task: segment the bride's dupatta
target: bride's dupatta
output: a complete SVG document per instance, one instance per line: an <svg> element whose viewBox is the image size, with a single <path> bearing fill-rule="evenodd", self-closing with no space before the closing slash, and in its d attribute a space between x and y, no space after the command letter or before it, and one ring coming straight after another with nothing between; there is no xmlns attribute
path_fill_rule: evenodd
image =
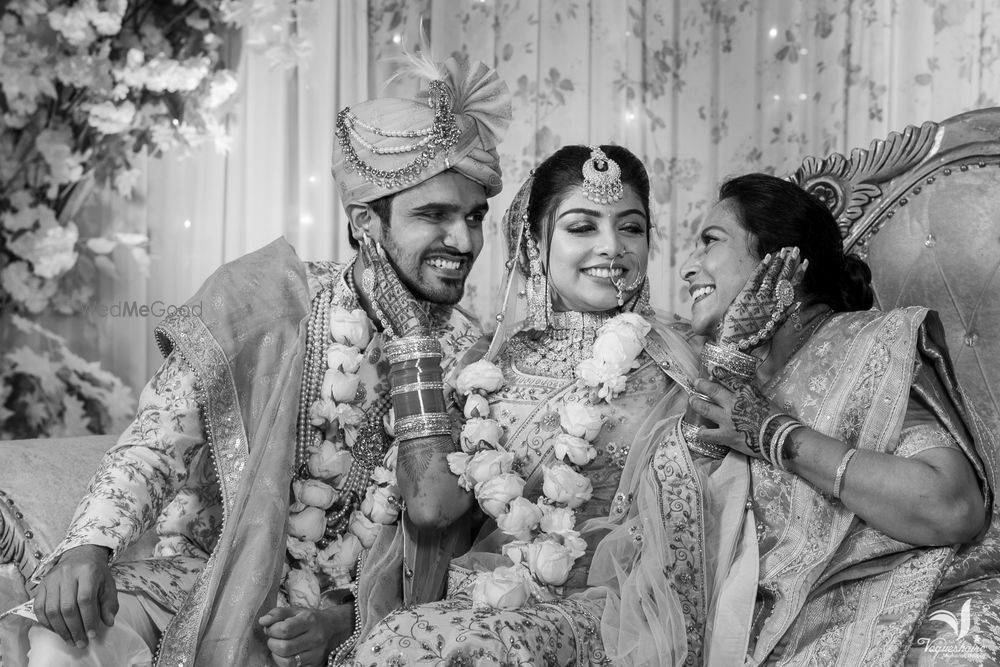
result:
<svg viewBox="0 0 1000 667"><path fill-rule="evenodd" d="M600 631L607 656L615 665L657 667L671 665L736 665L744 658L755 589L757 556L751 524L745 522L749 475L746 457L734 453L719 461L692 456L678 428L685 401L682 393L679 407L669 405L678 397L667 395L648 413L634 440L609 517L590 521L580 531L586 535L605 533L594 554L586 597L605 599ZM645 347L661 368L682 385L686 381L665 364L655 328ZM696 371L684 368L684 377L693 378Z"/></svg>
<svg viewBox="0 0 1000 667"><path fill-rule="evenodd" d="M759 531L760 585L750 649L751 664L895 665L904 657L912 634L955 551L954 547L917 547L894 540L860 521L851 511L796 476L755 460L752 464L754 513ZM859 448L893 454L899 441L911 386L917 376L916 389L971 462L982 484L987 509L991 506L991 491L978 449L983 442L954 378L936 315L922 308L906 308L885 312L868 311L837 314L819 330L764 389L773 400L810 427ZM919 357L927 372L915 374L914 359Z"/></svg>
<svg viewBox="0 0 1000 667"><path fill-rule="evenodd" d="M305 271L288 242L279 240L218 270L187 304L200 307L201 317L171 315L155 331L163 354L175 351L196 374L205 430L212 449L223 500L224 518L220 538L202 573L164 633L156 664L169 666L272 665L271 658L256 619L274 606L282 571L298 402L306 324L310 306Z"/></svg>

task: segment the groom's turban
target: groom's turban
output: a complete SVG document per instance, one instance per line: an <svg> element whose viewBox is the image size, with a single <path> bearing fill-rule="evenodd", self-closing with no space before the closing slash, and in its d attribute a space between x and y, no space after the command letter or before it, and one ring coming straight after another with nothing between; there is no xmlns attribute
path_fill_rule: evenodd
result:
<svg viewBox="0 0 1000 667"><path fill-rule="evenodd" d="M370 100L342 110L337 119L332 171L346 209L349 205L367 203L412 187L448 169L455 170L485 187L489 198L499 193L502 186L497 146L511 119L510 91L494 70L479 62L458 61L451 58L442 63L414 60L414 70L430 82L429 88L415 99L385 98Z"/></svg>

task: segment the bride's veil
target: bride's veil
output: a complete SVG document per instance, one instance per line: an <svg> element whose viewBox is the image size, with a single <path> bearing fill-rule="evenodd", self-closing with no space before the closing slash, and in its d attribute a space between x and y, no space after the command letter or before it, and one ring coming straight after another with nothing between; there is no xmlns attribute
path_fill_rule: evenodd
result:
<svg viewBox="0 0 1000 667"><path fill-rule="evenodd" d="M528 285L530 273L526 242L529 232L528 207L534 180L533 170L519 189L503 218L501 226L501 233L506 253L506 264L507 276L501 289L499 313L497 317L497 326L485 358L492 361L506 342L516 333L531 327L531 314L529 310Z"/></svg>

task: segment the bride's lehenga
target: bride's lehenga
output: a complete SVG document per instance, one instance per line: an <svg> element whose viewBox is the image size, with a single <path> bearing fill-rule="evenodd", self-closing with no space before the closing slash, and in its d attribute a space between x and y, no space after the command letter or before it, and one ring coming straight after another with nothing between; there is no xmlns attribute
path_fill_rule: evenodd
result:
<svg viewBox="0 0 1000 667"><path fill-rule="evenodd" d="M470 591L473 575L510 562L500 554L502 544L511 539L498 530L494 521L488 519L469 553L451 563L446 600L396 611L377 624L357 651L354 665L572 665L607 664L601 627L608 590L587 585L595 544L629 514L630 489L637 485L622 476L636 478L646 467L661 431L677 422L667 418L684 411L685 394L663 370L665 366L691 374L695 362L682 333L658 324L647 338L647 349L639 358L639 366L628 374L625 391L609 403L599 403L606 422L594 442L598 456L581 470L594 485L591 499L576 509L577 524L588 543L587 553L575 563L561 596L551 602L535 602L519 609L507 610L473 605ZM561 432L558 407L566 401L587 401L587 389L575 381L574 368L581 359L589 355L596 331L608 317L596 314L560 313L553 316L546 331L534 334L521 331L509 340L496 361L505 375L505 386L490 396L492 414L504 427L503 449L517 454L525 463L519 472L527 479L524 496L534 502L541 493L543 465L553 463L552 438ZM642 532L636 525L625 529L633 546L641 544ZM689 522L692 508L678 508ZM674 452L688 465L692 460L683 452ZM684 621L675 622L684 635ZM603 578L615 579L610 569ZM615 556L604 559L609 568Z"/></svg>

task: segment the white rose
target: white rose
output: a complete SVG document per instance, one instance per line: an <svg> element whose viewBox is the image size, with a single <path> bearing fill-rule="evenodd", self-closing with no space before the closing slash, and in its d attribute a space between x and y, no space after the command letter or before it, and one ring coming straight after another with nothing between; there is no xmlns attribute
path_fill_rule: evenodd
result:
<svg viewBox="0 0 1000 667"><path fill-rule="evenodd" d="M555 534L562 534L573 529L575 525L575 513L572 509L556 507L539 502L539 506L542 514L539 524L540 529L546 533Z"/></svg>
<svg viewBox="0 0 1000 667"><path fill-rule="evenodd" d="M320 598L320 587L318 579L312 571L294 568L289 571L286 582L286 587L289 605L318 609Z"/></svg>
<svg viewBox="0 0 1000 667"><path fill-rule="evenodd" d="M368 491L361 505L361 511L374 522L381 524L391 524L397 520L399 512L399 506L398 497L394 486L376 487L372 486Z"/></svg>
<svg viewBox="0 0 1000 667"><path fill-rule="evenodd" d="M504 544L501 548L501 553L511 561L515 565L522 564L525 559L525 552L528 542L523 540L515 540Z"/></svg>
<svg viewBox="0 0 1000 667"><path fill-rule="evenodd" d="M633 367L638 351L632 346L627 344L627 339L613 333L598 336L593 345L593 358L602 363L610 370L616 370L620 375Z"/></svg>
<svg viewBox="0 0 1000 667"><path fill-rule="evenodd" d="M593 491L591 481L585 476L580 474L564 463L556 462L549 466L543 466L543 493L553 501L565 504L568 508L575 508L590 499Z"/></svg>
<svg viewBox="0 0 1000 667"><path fill-rule="evenodd" d="M328 347L326 353L328 368L341 370L342 372L350 374L357 372L364 357L362 353L358 348L334 342Z"/></svg>
<svg viewBox="0 0 1000 667"><path fill-rule="evenodd" d="M293 493L297 501L306 505L322 509L326 509L330 507L337 498L339 494L332 486L321 481L320 480L295 480L292 484Z"/></svg>
<svg viewBox="0 0 1000 667"><path fill-rule="evenodd" d="M309 413L310 423L314 426L321 427L328 422L334 422L337 418L336 410L337 406L334 402L328 399L320 399L313 402L309 409Z"/></svg>
<svg viewBox="0 0 1000 667"><path fill-rule="evenodd" d="M630 312L619 314L600 328L598 332L598 336L610 332L614 332L624 338L629 338L633 340L632 344L636 343L640 344L651 329L650 323L642 316L636 313Z"/></svg>
<svg viewBox="0 0 1000 667"><path fill-rule="evenodd" d="M345 373L333 368L329 368L325 373L321 389L320 396L325 399L330 399L338 403L346 403L355 399L360 381L360 376L353 373Z"/></svg>
<svg viewBox="0 0 1000 667"><path fill-rule="evenodd" d="M516 609L522 607L528 600L530 593L529 583L523 567L519 566L512 567L498 567L494 571L481 573L477 577L472 589L472 601L474 606L487 606L504 609Z"/></svg>
<svg viewBox="0 0 1000 667"><path fill-rule="evenodd" d="M475 485L493 478L502 474L511 472L515 456L511 453L494 450L484 450L475 453L467 463L465 473L468 479Z"/></svg>
<svg viewBox="0 0 1000 667"><path fill-rule="evenodd" d="M616 369L608 367L605 363L593 358L589 358L582 361L578 364L575 370L576 375L586 386L595 387L612 379L619 374Z"/></svg>
<svg viewBox="0 0 1000 667"><path fill-rule="evenodd" d="M339 422L341 426L355 426L361 423L364 417L364 411L360 408L354 405L347 403L336 404L333 412L334 416L334 420Z"/></svg>
<svg viewBox="0 0 1000 667"><path fill-rule="evenodd" d="M530 533L537 526L542 515L541 509L535 504L523 497L517 497L511 501L507 512L496 517L496 522L500 530L518 540L525 540L530 539Z"/></svg>
<svg viewBox="0 0 1000 667"><path fill-rule="evenodd" d="M293 558L308 563L312 563L316 559L318 551L315 542L300 540L290 535L286 537L286 548L288 552Z"/></svg>
<svg viewBox="0 0 1000 667"><path fill-rule="evenodd" d="M383 466L390 471L395 471L397 463L398 451L398 444L393 444L386 453L383 459Z"/></svg>
<svg viewBox="0 0 1000 667"><path fill-rule="evenodd" d="M580 466L585 465L594 459L597 455L596 448L589 442L583 438L574 436L567 433L562 433L554 438L553 448L555 457L560 460L568 460L573 463Z"/></svg>
<svg viewBox="0 0 1000 667"><path fill-rule="evenodd" d="M465 367L458 375L454 385L457 392L461 395L465 395L477 390L487 393L496 392L504 383L503 374L499 367L491 362L484 360L480 360Z"/></svg>
<svg viewBox="0 0 1000 667"><path fill-rule="evenodd" d="M576 559L570 554L570 548L551 540L540 540L531 543L526 548L526 565L538 581L546 585L560 586L565 583Z"/></svg>
<svg viewBox="0 0 1000 667"><path fill-rule="evenodd" d="M377 466L372 470L371 479L377 485L396 485L397 478L394 472L382 466Z"/></svg>
<svg viewBox="0 0 1000 667"><path fill-rule="evenodd" d="M341 307L334 307L330 314L330 321L331 335L334 340L342 344L356 347L365 350L371 338L371 323L364 311L360 309L349 311Z"/></svg>
<svg viewBox="0 0 1000 667"><path fill-rule="evenodd" d="M346 534L331 541L329 545L317 553L317 564L320 570L332 578L337 579L347 576L349 584L350 575L357 562L358 558L363 550L363 546L356 536L350 533Z"/></svg>
<svg viewBox="0 0 1000 667"><path fill-rule="evenodd" d="M310 475L315 478L337 480L349 471L353 462L353 457L350 451L338 448L332 441L324 440L319 446L317 450L310 454L307 464Z"/></svg>
<svg viewBox="0 0 1000 667"><path fill-rule="evenodd" d="M496 517L506 512L508 508L508 503L515 498L521 496L526 481L515 473L506 473L475 485L475 495L482 509L492 517Z"/></svg>
<svg viewBox="0 0 1000 667"><path fill-rule="evenodd" d="M568 548L573 558L578 558L584 555L587 549L587 542L581 536L579 532L572 530L561 533L562 544Z"/></svg>
<svg viewBox="0 0 1000 667"><path fill-rule="evenodd" d="M322 538L326 525L325 514L324 510L317 507L306 507L300 511L290 514L288 534L300 540L315 542Z"/></svg>
<svg viewBox="0 0 1000 667"><path fill-rule="evenodd" d="M559 406L560 425L569 434L590 441L594 440L603 426L604 418L600 409L582 402L566 402Z"/></svg>
<svg viewBox="0 0 1000 667"><path fill-rule="evenodd" d="M487 418L490 414L490 408L488 400L485 397L478 394L470 394L467 399L464 408L464 414L467 419L480 418Z"/></svg>
<svg viewBox="0 0 1000 667"><path fill-rule="evenodd" d="M503 431L498 421L491 419L473 418L466 421L460 436L462 449L467 452L473 453L481 449L498 447Z"/></svg>
<svg viewBox="0 0 1000 667"><path fill-rule="evenodd" d="M470 490L473 485L469 480L466 474L467 465L471 458L470 454L463 452L452 452L447 455L448 466L452 473L459 477L458 484L466 490Z"/></svg>
<svg viewBox="0 0 1000 667"><path fill-rule="evenodd" d="M349 522L349 529L350 533L356 536L365 549L370 548L374 542L381 528L380 524L376 523L368 518L360 511L354 511Z"/></svg>

